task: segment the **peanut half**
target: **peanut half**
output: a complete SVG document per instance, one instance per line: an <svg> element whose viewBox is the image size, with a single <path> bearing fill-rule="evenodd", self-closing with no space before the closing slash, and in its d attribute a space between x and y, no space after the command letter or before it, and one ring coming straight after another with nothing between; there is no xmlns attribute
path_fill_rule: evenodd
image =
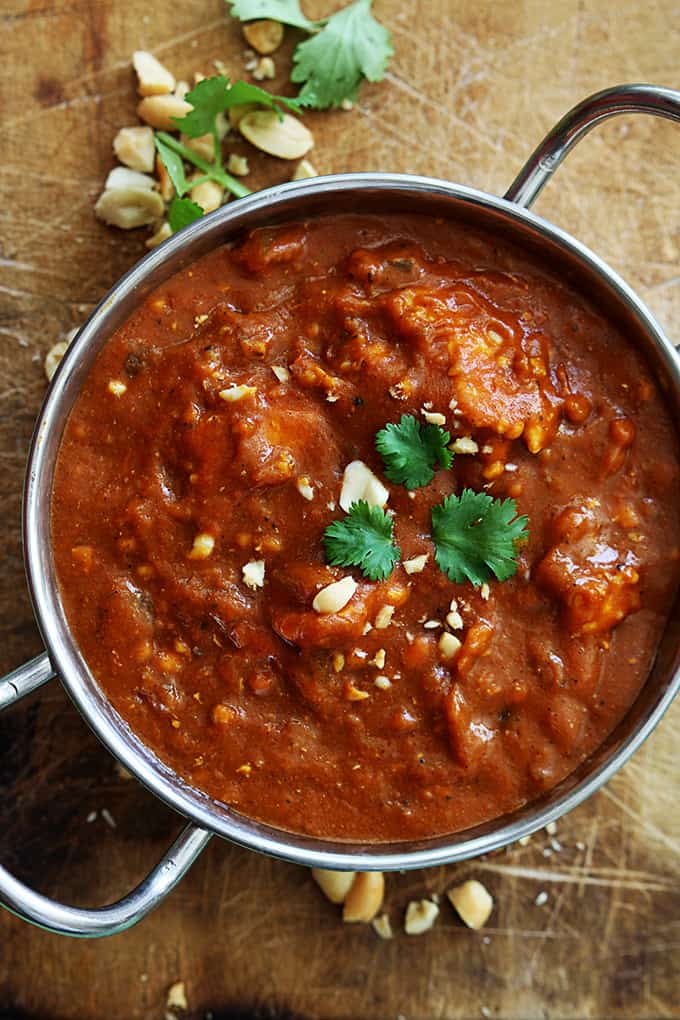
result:
<svg viewBox="0 0 680 1020"><path fill-rule="evenodd" d="M378 913L382 905L384 896L384 877L382 872L362 872L357 874L354 882L344 901L343 921L347 923L370 923Z"/></svg>
<svg viewBox="0 0 680 1020"><path fill-rule="evenodd" d="M485 924L492 912L494 903L493 898L483 884L476 880L469 880L447 891L447 895L451 903L463 921L469 928L478 929Z"/></svg>
<svg viewBox="0 0 680 1020"><path fill-rule="evenodd" d="M145 97L172 93L175 87L175 79L171 72L166 68L150 53L146 51L136 51L133 55L132 60L133 66L138 78L138 95Z"/></svg>
<svg viewBox="0 0 680 1020"><path fill-rule="evenodd" d="M242 118L238 126L242 135L256 147L269 154L282 159L300 159L313 147L314 141L312 134L301 121L286 113L281 120L275 110L260 110L248 113Z"/></svg>
<svg viewBox="0 0 680 1020"><path fill-rule="evenodd" d="M282 23L268 19L262 19L246 23L243 27L243 35L250 46L259 54L268 55L274 52L283 42L284 30Z"/></svg>
<svg viewBox="0 0 680 1020"><path fill-rule="evenodd" d="M337 904L343 903L355 880L356 872L341 872L337 871L312 868L312 876L324 894L332 903Z"/></svg>
<svg viewBox="0 0 680 1020"><path fill-rule="evenodd" d="M147 126L131 126L119 130L113 141L113 149L119 161L127 167L137 171L151 173L154 168L156 152L154 142L153 130Z"/></svg>
<svg viewBox="0 0 680 1020"><path fill-rule="evenodd" d="M182 118L194 108L183 99L174 95L160 95L156 94L142 99L137 107L137 113L140 119L153 128L166 131L176 131L177 127L172 118Z"/></svg>

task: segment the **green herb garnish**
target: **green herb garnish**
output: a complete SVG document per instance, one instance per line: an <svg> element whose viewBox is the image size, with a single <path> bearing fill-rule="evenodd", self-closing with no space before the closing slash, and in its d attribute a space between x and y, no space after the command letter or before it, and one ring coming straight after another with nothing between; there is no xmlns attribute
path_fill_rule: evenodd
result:
<svg viewBox="0 0 680 1020"><path fill-rule="evenodd" d="M315 29L315 24L304 16L300 7L299 0L231 0L231 15L242 21L269 19L310 32Z"/></svg>
<svg viewBox="0 0 680 1020"><path fill-rule="evenodd" d="M177 232L204 215L204 210L201 206L187 198L182 198L174 197L168 209L167 217L169 225L173 233Z"/></svg>
<svg viewBox="0 0 680 1020"><path fill-rule="evenodd" d="M214 180L236 197L243 197L251 193L247 187L223 169L218 121L219 116L234 106L253 103L275 110L282 116L282 106L299 112L300 106L297 101L273 95L255 85L242 81L237 81L232 85L224 75L218 75L201 81L186 96L186 101L194 107L182 118L174 118L177 127L186 137L197 138L210 133L214 139L214 161L210 163L183 143L166 132L155 132L156 149L169 175L179 200L201 180ZM192 164L205 176L189 182L184 169L184 162Z"/></svg>
<svg viewBox="0 0 680 1020"><path fill-rule="evenodd" d="M501 501L486 494L464 489L460 496L452 495L446 498L443 503L432 508L432 536L435 546L435 560L442 571L455 583L464 583L467 579L475 585L481 585L495 576L501 582L515 574L517 567L516 553L518 545L528 541L528 517L518 515L515 501L510 498Z"/></svg>
<svg viewBox="0 0 680 1020"><path fill-rule="evenodd" d="M318 109L337 107L345 101L354 101L362 80L379 81L384 77L387 64L393 52L390 33L371 14L371 0L356 0L329 17L315 23L305 18L297 0L237 0L231 3L231 15L243 21L268 17L311 33L311 38L299 43L293 54L294 67L290 80L302 86L298 99L301 104Z"/></svg>
<svg viewBox="0 0 680 1020"><path fill-rule="evenodd" d="M421 423L411 415L403 415L399 424L388 424L376 434L376 447L383 461L385 474L390 481L404 485L409 490L421 487L429 483L433 477L436 464L445 469L450 467L453 455L447 446L451 439L449 432L437 425Z"/></svg>
<svg viewBox="0 0 680 1020"><path fill-rule="evenodd" d="M324 550L329 564L339 566L357 566L369 580L383 580L388 577L400 556L400 551L393 541L393 518L380 507L370 507L366 501L361 500L351 504L348 514L344 519L332 522L324 531Z"/></svg>

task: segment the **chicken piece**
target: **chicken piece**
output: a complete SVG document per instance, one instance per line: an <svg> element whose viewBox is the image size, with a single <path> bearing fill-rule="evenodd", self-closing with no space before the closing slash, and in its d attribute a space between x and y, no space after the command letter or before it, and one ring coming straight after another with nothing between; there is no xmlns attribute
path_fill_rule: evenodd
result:
<svg viewBox="0 0 680 1020"><path fill-rule="evenodd" d="M518 321L502 321L491 304L471 288L462 283L439 289L435 294L430 287L409 287L393 292L384 299L384 306L395 327L431 359L447 366L453 382L453 392L459 408L470 423L477 428L489 428L498 435L513 439L523 436L529 450L535 454L548 445L558 427L563 399L553 386L550 374L549 340L544 334L527 328Z"/></svg>
<svg viewBox="0 0 680 1020"><path fill-rule="evenodd" d="M316 593L324 586L338 579L337 572L321 566L301 566L285 575L279 573L272 578L271 615L273 629L285 640L298 647L336 648L361 637L366 625L373 622L379 610L386 605L397 607L406 601L409 591L406 585L391 579L379 583L359 582L355 593L341 610L333 613L321 614L315 611L312 604Z"/></svg>
<svg viewBox="0 0 680 1020"><path fill-rule="evenodd" d="M535 576L537 583L562 601L564 617L572 634L595 634L610 630L640 606L638 561L632 552L621 553L609 540L609 529L597 502L592 500L565 508L552 523L549 536L554 543L537 566Z"/></svg>

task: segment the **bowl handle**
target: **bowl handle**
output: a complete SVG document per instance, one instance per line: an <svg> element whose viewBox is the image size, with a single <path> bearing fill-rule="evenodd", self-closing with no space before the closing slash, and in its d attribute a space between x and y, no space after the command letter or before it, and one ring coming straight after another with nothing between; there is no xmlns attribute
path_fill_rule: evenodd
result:
<svg viewBox="0 0 680 1020"><path fill-rule="evenodd" d="M612 116L628 113L645 113L680 121L680 92L667 88L644 84L628 84L604 90L590 96L574 107L559 121L534 151L506 193L505 198L523 207L530 207L552 175L572 148L597 124Z"/></svg>
<svg viewBox="0 0 680 1020"><path fill-rule="evenodd" d="M181 879L211 838L211 833L190 824L185 827L154 869L126 896L114 903L100 908L76 908L54 901L32 889L14 877L0 865L0 903L17 916L51 932L76 937L101 937L121 932L132 926L157 906ZM47 655L43 654L31 660L0 680L0 711L31 692L56 675Z"/></svg>

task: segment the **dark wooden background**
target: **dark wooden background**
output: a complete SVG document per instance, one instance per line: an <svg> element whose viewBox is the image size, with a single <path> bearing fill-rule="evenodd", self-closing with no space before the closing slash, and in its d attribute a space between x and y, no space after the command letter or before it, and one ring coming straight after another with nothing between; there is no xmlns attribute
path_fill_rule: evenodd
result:
<svg viewBox="0 0 680 1020"><path fill-rule="evenodd" d="M344 926L303 870L260 858L215 841L170 899L137 929L97 944L58 939L0 913L0 1015L79 1020L151 1020L163 1017L166 990L174 980L185 980L192 1018L232 1016L253 1009L265 1016L357 1020L460 1018L659 1018L680 1016L680 896L677 730L680 712L676 706L639 754L608 787L558 825L559 853L545 834L488 860L388 879L387 905L397 928L407 900L446 888L453 878L476 875L493 891L498 905L485 932L463 930L446 904L432 933L382 943L369 928ZM243 41L218 0L4 0L0 14L0 152L0 551L0 671L5 672L41 648L23 582L19 519L22 474L31 428L45 388L42 360L52 343L82 319L120 274L144 252L142 237L106 229L94 219L91 208L112 161L111 142L117 128L133 121L134 91L128 58L135 47L150 47L180 76L210 71L216 57L237 77L243 74ZM317 143L312 159L320 171L375 169L431 173L501 193L544 131L583 95L622 80L678 85L679 8L675 0L600 2L596 0L474 0L376 0L376 12L394 32L396 55L386 82L365 89L354 112L309 116ZM122 779L56 683L0 720L0 860L46 893L83 905L114 899L139 880L179 828L180 821L134 782ZM541 199L537 209L593 247L637 289L672 336L680 336L679 201L680 127L628 117L605 127L583 144ZM254 185L288 179L289 165L255 156ZM284 85L293 35L276 58ZM305 9L314 17L338 4L305 1ZM542 889L550 895L544 907L533 904Z"/></svg>

